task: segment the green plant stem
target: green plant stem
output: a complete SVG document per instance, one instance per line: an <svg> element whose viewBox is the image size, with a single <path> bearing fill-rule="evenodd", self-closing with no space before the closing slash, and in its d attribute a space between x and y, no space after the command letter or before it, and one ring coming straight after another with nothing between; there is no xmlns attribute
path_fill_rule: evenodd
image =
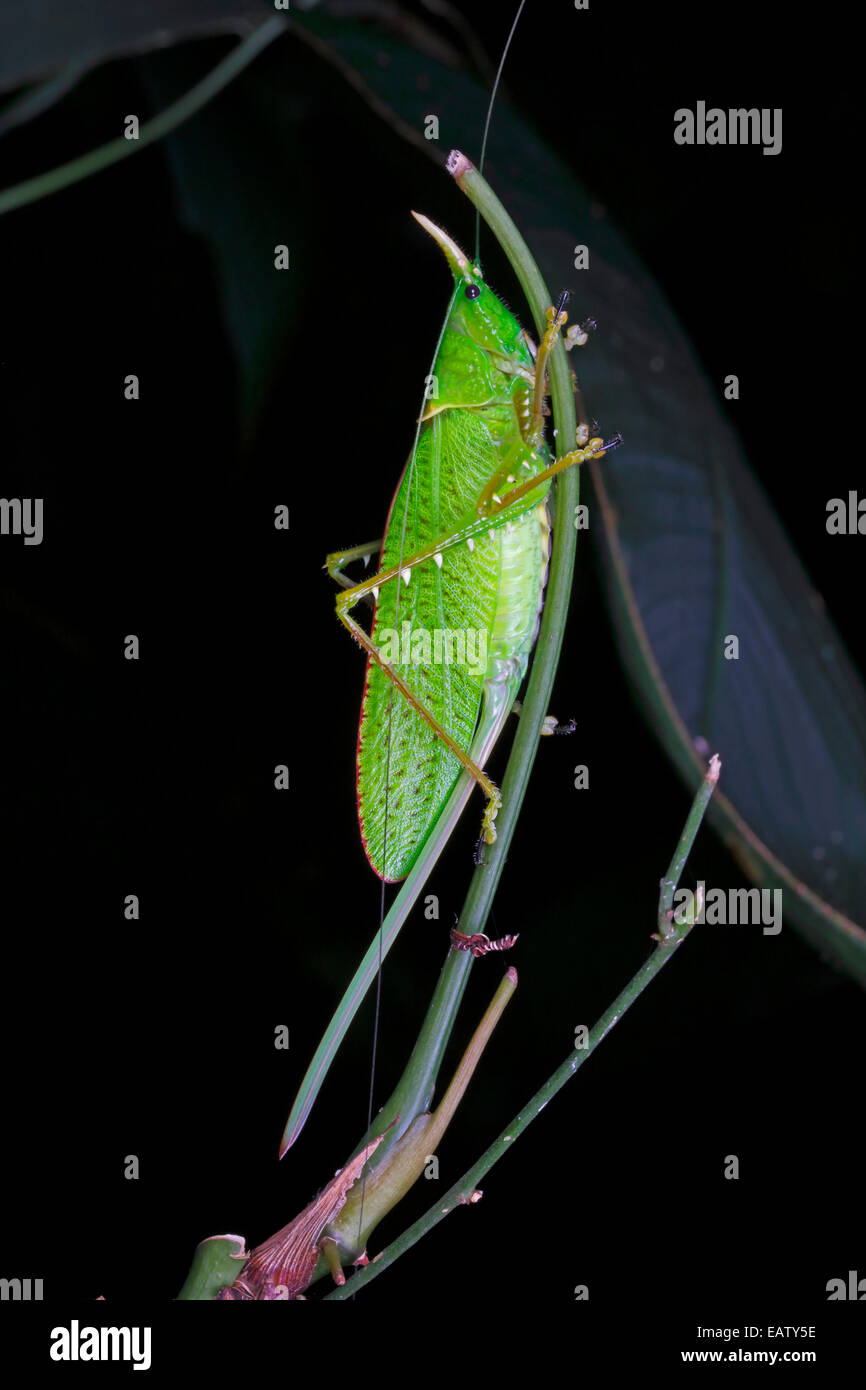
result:
<svg viewBox="0 0 866 1390"><path fill-rule="evenodd" d="M450 1082L435 1111L424 1111L415 1118L383 1171L377 1171L371 1154L370 1168L374 1171L368 1176L366 1188L362 1180L351 1193L342 1212L328 1227L326 1233L338 1240L345 1258L357 1259L367 1247L371 1234L381 1220L400 1200L421 1175L431 1154L435 1152L464 1096L468 1084L497 1024L517 985L517 972L511 966L501 981L492 1001L476 1029ZM312 1279L328 1273L327 1261L320 1258ZM369 1145L359 1152L358 1158L368 1151Z"/></svg>
<svg viewBox="0 0 866 1390"><path fill-rule="evenodd" d="M327 1300L342 1300L358 1292L391 1265L455 1208L471 1202L479 1184L499 1159L512 1148L516 1140L608 1035L651 981L666 964L691 930L691 922L678 924L665 918L665 933L654 951L591 1030L586 1047L573 1050L475 1164L416 1222L344 1286L327 1295ZM662 881L662 898L672 897L718 778L718 759L714 759L697 792L667 875Z"/></svg>
<svg viewBox="0 0 866 1390"><path fill-rule="evenodd" d="M78 58L43 82L31 87L22 95L10 101L0 115L0 136L17 127L34 119L42 114L74 88L91 67L91 60Z"/></svg>
<svg viewBox="0 0 866 1390"><path fill-rule="evenodd" d="M719 778L721 763L717 754L710 759L707 771L696 793L688 818L666 874L661 881L658 920L663 938L670 933L670 915L673 910L673 896L699 827Z"/></svg>
<svg viewBox="0 0 866 1390"><path fill-rule="evenodd" d="M497 819L497 842L486 850L484 867L475 870L460 919L460 930L468 935L483 931L506 857L537 750L562 643L572 586L576 532L569 522L579 498L578 468L570 468L556 479L557 508L562 522L554 530L546 600L528 688L503 782L503 804ZM279 1153L282 1158L298 1137L346 1031L440 855L474 786L466 775L458 783L342 999L304 1077L283 1135ZM539 334L544 330L550 298L541 274L515 225L484 179L467 162L457 181L505 247L527 299ZM438 998L435 1049L441 1058L473 963L467 953L451 951L446 961L443 991ZM548 374L557 436L567 442L563 453L573 446L576 430L573 392L565 351L560 341L554 350ZM405 1102L407 1094L417 1095L427 1083L432 1064L424 1046L417 1045L399 1086ZM374 1156L377 1163L384 1162L397 1134ZM356 1147L356 1153L372 1133L372 1128Z"/></svg>
<svg viewBox="0 0 866 1390"><path fill-rule="evenodd" d="M344 1286L327 1294L328 1301L344 1299L358 1292L399 1258L455 1208L468 1203L479 1184L498 1160L513 1147L514 1142L579 1068L617 1023L646 986L672 956L672 945L679 945L679 939L670 945L659 945L642 968L591 1030L586 1049L572 1052L473 1166L426 1213Z"/></svg>
<svg viewBox="0 0 866 1390"><path fill-rule="evenodd" d="M182 97L140 128L138 139L129 140L122 136L76 159L0 192L0 215L52 194L136 153L163 137L195 114L247 67L261 51L285 31L286 23L282 16L275 15L270 17L237 45L205 78Z"/></svg>
<svg viewBox="0 0 866 1390"><path fill-rule="evenodd" d="M503 803L497 819L497 841L486 854L485 866L474 874L460 919L460 930L467 934L483 931L503 869L538 748L562 646L572 588L577 532L571 523L579 498L579 468L566 469L555 481L556 512L559 524L554 526L552 551L543 615L528 686L502 788ZM456 151L449 158L448 166L459 186L480 213L507 254L529 304L539 337L546 328L546 312L551 303L549 292L533 258L511 217L478 171ZM576 428L573 390L565 349L559 340L552 355L549 370L549 384L553 413L557 458L574 447Z"/></svg>
<svg viewBox="0 0 866 1390"><path fill-rule="evenodd" d="M191 1268L184 1284L177 1296L177 1301L212 1301L221 1288L231 1285L238 1276L248 1255L243 1236L223 1235L206 1239L196 1247Z"/></svg>
<svg viewBox="0 0 866 1390"><path fill-rule="evenodd" d="M460 930L467 935L483 932L503 868L536 755L562 644L572 586L576 532L569 523L579 496L578 468L567 469L557 480L557 505L562 523L555 528L545 605L529 683L502 786L503 803L497 818L497 841L485 851L485 863L474 872L460 918ZM468 953L450 951L422 1031L397 1089L353 1152L359 1151L381 1127L381 1120L399 1112L406 1121L416 1113L407 1102L417 1105L435 1077L465 989L472 961ZM539 335L545 330L550 297L542 277L517 228L484 179L464 159L457 181L505 248L527 298ZM554 352L549 377L557 437L569 441L562 453L572 447L576 430L573 392L565 351L560 341ZM373 1157L372 1167L388 1161L388 1152L403 1131L396 1130ZM413 875L421 868L425 878L432 867L417 862Z"/></svg>
<svg viewBox="0 0 866 1390"><path fill-rule="evenodd" d="M281 1159L298 1138L333 1060L358 1009L446 844L474 786L471 778L465 775L458 783L426 841L418 858L402 886L380 928L376 933L331 1020L306 1071L286 1124L280 1147Z"/></svg>

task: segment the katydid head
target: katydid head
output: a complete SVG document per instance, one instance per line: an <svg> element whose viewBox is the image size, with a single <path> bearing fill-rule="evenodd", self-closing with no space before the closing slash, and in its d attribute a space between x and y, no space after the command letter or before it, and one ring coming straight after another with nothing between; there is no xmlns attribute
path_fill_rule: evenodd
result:
<svg viewBox="0 0 866 1390"><path fill-rule="evenodd" d="M458 291L449 316L449 327L468 336L480 347L487 351L510 356L524 352L522 331L516 319L484 281L479 266L471 263L468 257L446 232L422 214L412 212L413 216L438 244L445 255L453 275Z"/></svg>

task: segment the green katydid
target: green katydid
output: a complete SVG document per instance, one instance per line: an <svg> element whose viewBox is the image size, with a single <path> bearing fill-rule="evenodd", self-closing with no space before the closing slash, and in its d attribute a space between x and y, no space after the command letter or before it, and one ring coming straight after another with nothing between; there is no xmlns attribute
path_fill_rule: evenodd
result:
<svg viewBox="0 0 866 1390"><path fill-rule="evenodd" d="M486 795L482 839L492 845L501 793L482 769L513 707L537 632L547 566L550 525L546 502L555 475L613 448L581 424L574 447L555 462L542 435L548 359L567 321L563 301L547 311L547 325L536 352L515 318L483 281L480 270L448 235L422 215L413 214L444 252L454 279L454 290L437 350L414 448L392 501L378 571L355 585L344 573L347 563L380 550L380 542L329 555L326 567L345 590L337 598L337 615L369 656L358 744L359 815L367 856L378 875L390 882L409 876L389 916L388 934L371 945L306 1074L282 1138L281 1157L296 1139L338 1045L420 887L414 876L422 846L448 834L475 781ZM369 594L377 605L369 636L351 614L353 607ZM447 169L458 181L475 170L457 150L449 158ZM575 327L565 335L566 347L585 341L587 333ZM463 637L463 660L448 660L450 650Z"/></svg>
<svg viewBox="0 0 866 1390"><path fill-rule="evenodd" d="M546 501L554 474L605 452L602 438L594 437L555 462L542 436L547 359L567 317L563 310L548 310L548 326L534 359L527 335L457 244L428 218L413 214L444 252L456 285L437 353L418 439L391 504L378 572L338 596L337 615L368 654L357 754L359 820L368 861L380 877L392 882L405 878L463 769L471 775L487 797L481 836L492 845L501 794L482 768L514 704L538 630L549 551L550 524ZM351 615L351 608L368 593L375 595L376 611L370 637ZM344 564L368 548L328 556L328 572L344 583Z"/></svg>
<svg viewBox="0 0 866 1390"><path fill-rule="evenodd" d="M420 214L413 214L443 250L456 282L432 375L435 393L424 412L420 437L392 502L378 572L338 596L337 614L369 655L358 742L358 804L362 835L369 862L380 877L393 882L405 877L463 768L488 797L481 833L492 844L501 795L482 768L514 704L536 636L545 583L550 525L546 499L553 474L604 451L599 437L554 463L542 436L546 362L567 315L550 309L548 328L534 361L521 325L482 280L480 272L446 233ZM351 615L351 608L368 592L375 594L376 612L370 637ZM329 572L341 578L346 552L328 557Z"/></svg>

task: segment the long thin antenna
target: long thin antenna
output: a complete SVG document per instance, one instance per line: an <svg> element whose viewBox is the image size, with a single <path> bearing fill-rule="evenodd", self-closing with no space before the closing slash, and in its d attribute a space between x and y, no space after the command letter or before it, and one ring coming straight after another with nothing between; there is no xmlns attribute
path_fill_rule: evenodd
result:
<svg viewBox="0 0 866 1390"><path fill-rule="evenodd" d="M479 172L483 174L489 130L495 101L504 67L512 40L525 5L526 0L521 0L503 50L494 82L486 115L482 139L480 158L478 167ZM480 264L480 211L476 208L475 264Z"/></svg>

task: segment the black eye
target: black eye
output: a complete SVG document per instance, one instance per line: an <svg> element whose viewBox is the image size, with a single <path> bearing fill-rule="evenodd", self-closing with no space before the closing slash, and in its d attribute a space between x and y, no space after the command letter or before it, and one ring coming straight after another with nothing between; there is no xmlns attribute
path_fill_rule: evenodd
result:
<svg viewBox="0 0 866 1390"><path fill-rule="evenodd" d="M465 288L465 297L470 300L476 299L481 295L481 290L479 286L472 284L467 284Z"/></svg>

